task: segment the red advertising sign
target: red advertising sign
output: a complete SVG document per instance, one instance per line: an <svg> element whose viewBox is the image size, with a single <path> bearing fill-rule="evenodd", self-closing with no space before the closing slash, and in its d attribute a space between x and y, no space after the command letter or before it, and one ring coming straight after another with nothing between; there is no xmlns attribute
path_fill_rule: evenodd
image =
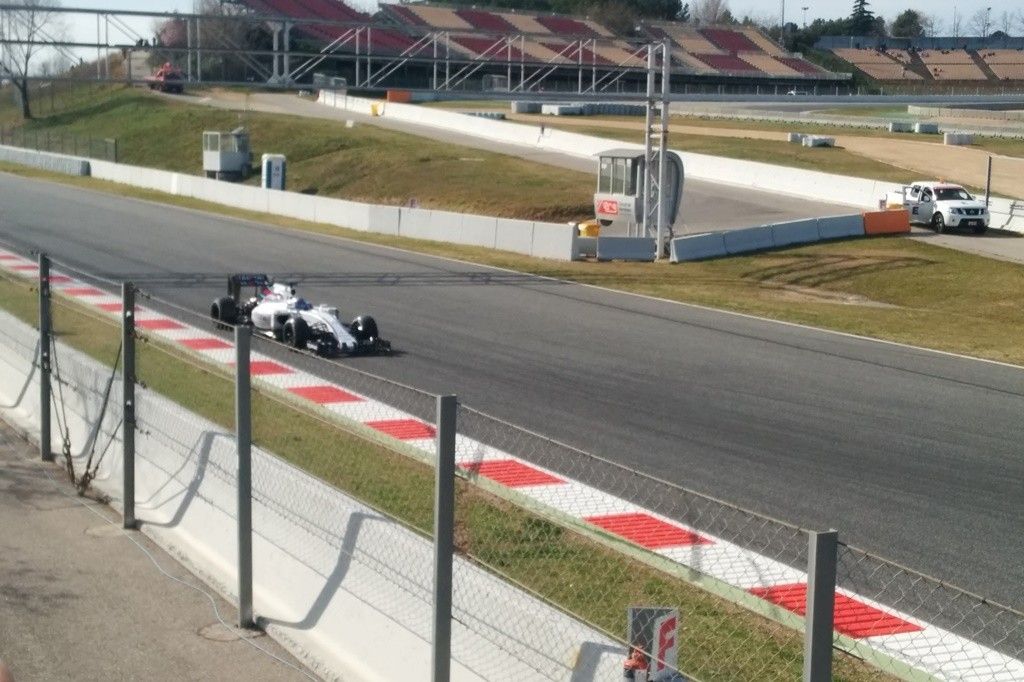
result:
<svg viewBox="0 0 1024 682"><path fill-rule="evenodd" d="M601 200L598 205L597 213L609 215L618 215L619 211L619 203L614 200Z"/></svg>

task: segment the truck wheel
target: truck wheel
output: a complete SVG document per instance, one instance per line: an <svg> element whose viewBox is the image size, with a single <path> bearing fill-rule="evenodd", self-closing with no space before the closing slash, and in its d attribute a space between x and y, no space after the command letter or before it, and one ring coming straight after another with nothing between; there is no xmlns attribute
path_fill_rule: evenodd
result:
<svg viewBox="0 0 1024 682"><path fill-rule="evenodd" d="M932 226L937 234L942 234L945 230L945 222L943 217L941 213L935 213L932 220Z"/></svg>

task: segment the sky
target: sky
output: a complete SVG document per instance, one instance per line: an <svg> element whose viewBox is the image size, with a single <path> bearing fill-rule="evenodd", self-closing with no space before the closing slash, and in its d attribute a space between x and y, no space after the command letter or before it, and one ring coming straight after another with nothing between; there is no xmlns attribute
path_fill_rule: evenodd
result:
<svg viewBox="0 0 1024 682"><path fill-rule="evenodd" d="M930 0L918 0L912 3L905 0L869 0L872 12L890 20L907 8L917 8L938 19L938 26L945 29L940 35L949 35L954 9L963 19L963 34L970 34L970 17L980 10L991 7L992 31L1000 29L1000 17L1004 11L1011 15L1024 11L1024 4L1019 0L957 0L953 2L934 3ZM158 11L191 11L192 0L62 0L62 6L96 9ZM809 23L816 17L829 19L847 16L850 12L853 0L790 0L785 4L786 20L803 24L805 14L802 8L806 6L806 18ZM759 18L778 18L781 8L781 0L727 0L734 16L741 17L747 15ZM83 15L73 15L66 18L71 34L84 41L92 42L96 35L95 18ZM151 34L151 20L129 21L134 29L147 36ZM359 9L373 11L376 7L376 0L352 0L351 4ZM111 32L111 42L121 42L127 40L119 33ZM1024 35L1024 28L1019 22L1010 35ZM687 0L692 4L698 0Z"/></svg>

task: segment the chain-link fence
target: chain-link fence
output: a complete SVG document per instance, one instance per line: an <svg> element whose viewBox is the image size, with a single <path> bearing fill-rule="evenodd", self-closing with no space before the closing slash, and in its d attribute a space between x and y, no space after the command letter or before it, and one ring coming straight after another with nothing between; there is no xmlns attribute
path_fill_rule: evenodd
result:
<svg viewBox="0 0 1024 682"><path fill-rule="evenodd" d="M15 127L0 127L0 144L28 149L117 162L118 156L118 143L116 139L81 135L60 131L53 131L42 129Z"/></svg>
<svg viewBox="0 0 1024 682"><path fill-rule="evenodd" d="M92 483L108 489L122 476L125 508L151 526L173 527L203 512L239 530L235 577L242 621L293 634L335 624L334 604L367 605L422 641L433 641L447 660L489 680L619 678L625 663L699 680L765 680L820 679L806 664L823 639L807 623L828 604L823 643L833 680L936 677L942 679L1021 679L1023 615L844 544L820 555L807 549L817 535L558 443L462 405L453 415L458 435L440 418L438 397L293 348L295 344L219 323L180 305L58 263L47 277L43 258L35 285L32 262L0 251L0 308L40 328L35 354L58 438L51 448L84 493ZM253 575L281 575L295 604L264 599L253 612ZM152 485L135 493L135 470ZM129 316L122 311L129 293L138 303ZM19 354L29 353L27 339L18 340ZM450 541L453 552L434 553Z"/></svg>
<svg viewBox="0 0 1024 682"><path fill-rule="evenodd" d="M924 671L940 679L1019 680L1024 678L1024 613L991 601L934 578L840 542L837 565L836 647L864 655L883 669L904 677L912 670ZM896 643L879 642L871 645L876 651L866 651L860 641L880 634L893 635ZM873 609L854 606L848 595L856 595L861 601L878 607Z"/></svg>

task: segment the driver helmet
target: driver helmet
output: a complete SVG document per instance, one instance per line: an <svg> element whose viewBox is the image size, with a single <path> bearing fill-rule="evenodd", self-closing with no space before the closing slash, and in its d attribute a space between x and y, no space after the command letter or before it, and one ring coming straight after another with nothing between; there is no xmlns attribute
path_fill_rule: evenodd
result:
<svg viewBox="0 0 1024 682"><path fill-rule="evenodd" d="M312 305L307 301L303 298L297 298L295 302L295 309L300 310L308 310L312 309Z"/></svg>

